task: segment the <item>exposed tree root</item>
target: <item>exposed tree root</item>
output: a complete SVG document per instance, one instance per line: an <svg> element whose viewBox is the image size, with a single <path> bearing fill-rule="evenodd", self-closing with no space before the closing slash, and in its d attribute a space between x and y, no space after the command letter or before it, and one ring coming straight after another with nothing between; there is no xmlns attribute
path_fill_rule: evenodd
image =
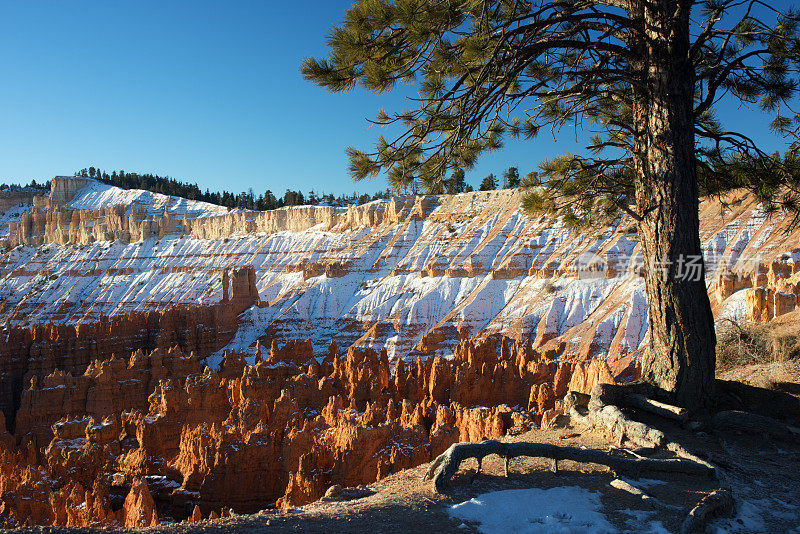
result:
<svg viewBox="0 0 800 534"><path fill-rule="evenodd" d="M631 386L597 385L590 395L571 392L564 398L564 406L574 422L592 429L596 428L610 433L624 454L597 450L538 443L488 441L453 445L432 462L424 478L431 479L437 492L445 491L463 461L472 458L477 459L479 472L484 457L495 453L503 458L505 475L509 476L509 462L514 457L525 456L551 459L557 473L559 460L606 465L614 471L630 472L638 476L643 472L660 471L714 477L721 486L700 500L688 514L681 528L682 533L703 531L708 523L717 517L735 514L736 503L728 484L725 470L693 454L662 431L630 417L626 408L662 417L678 423L686 428L693 428L692 424L702 426L707 423L690 423L688 413L685 409L653 400L648 396L648 385L636 384ZM717 412L710 422L713 429L741 431L795 442L800 436L800 429L764 415L735 410ZM724 383L720 385L721 397L726 403L761 409L777 396L741 386ZM616 479L610 483L614 487L637 496L659 509L673 513L684 509L664 503L624 480ZM648 456L660 450L673 452L675 458L652 458ZM621 449L626 442L630 444L631 449Z"/></svg>
<svg viewBox="0 0 800 534"><path fill-rule="evenodd" d="M624 471L638 474L644 471L654 471L673 472L704 476L713 476L715 468L681 458L669 459L651 459L629 458L594 449L584 449L572 447L563 447L549 444L522 442L510 443L491 440L478 443L461 443L453 445L433 462L424 478L431 479L437 492L444 492L449 486L451 479L463 461L470 458L481 460L492 453L505 458L511 458L522 456L567 460L584 463L593 463L607 466L616 471Z"/></svg>
<svg viewBox="0 0 800 534"><path fill-rule="evenodd" d="M690 511L681 528L681 533L685 534L704 531L707 523L714 518L724 516L732 516L735 512L735 502L729 489L719 489L702 498L694 508Z"/></svg>
<svg viewBox="0 0 800 534"><path fill-rule="evenodd" d="M564 403L571 416L577 423L590 428L599 427L611 433L621 448L625 440L629 441L639 447L659 449L664 446L667 441L664 433L645 424L628 418L617 405L623 397L622 388L618 386L599 385L594 388L591 396L585 404L586 396L569 393L565 398Z"/></svg>
<svg viewBox="0 0 800 534"><path fill-rule="evenodd" d="M738 431L743 431L751 434L762 435L767 435L774 438L790 441L797 440L800 436L800 431L796 428L789 426L775 419L761 415L752 413L737 411L723 411L716 414L713 418L712 423L715 429L724 429Z"/></svg>
<svg viewBox="0 0 800 534"><path fill-rule="evenodd" d="M675 420L682 424L688 423L689 412L684 408L651 399L653 393L652 389L648 384L640 383L622 385L608 384L600 384L592 392L591 398L605 405L614 405L622 407L628 407L643 411L668 419Z"/></svg>
<svg viewBox="0 0 800 534"><path fill-rule="evenodd" d="M585 395L577 395L571 392L565 398L564 403L572 418L578 423L591 428L599 427L611 433L621 448L626 440L642 448L661 449L669 450L680 457L706 466L712 470L715 468L711 464L691 453L679 444L671 440L661 431L641 422L630 419L612 402L634 407L647 406L646 411L658 415L669 414L667 418L684 423L688 422L688 416L684 409L647 399L640 394L641 385L629 386L598 384L593 390L586 407L580 406L586 399Z"/></svg>
<svg viewBox="0 0 800 534"><path fill-rule="evenodd" d="M775 408L779 405L782 418L791 421L796 425L800 425L800 399L788 393L779 391L765 389L733 381L726 381L717 379L715 383L715 389L717 394L715 411L739 410L766 416L771 416L775 414Z"/></svg>
<svg viewBox="0 0 800 534"><path fill-rule="evenodd" d="M577 410L570 413L577 422L589 427L600 427L611 433L621 447L626 440L640 447L657 449L663 447L667 440L664 433L643 423L629 419L616 405L600 405L591 408L584 415Z"/></svg>
<svg viewBox="0 0 800 534"><path fill-rule="evenodd" d="M575 422L590 428L599 428L610 433L621 448L626 441L636 446L636 453L622 449L633 458L594 449L585 449L536 443L506 443L492 440L479 443L462 443L453 445L431 463L424 479L432 479L435 490L441 493L448 488L452 477L465 459L476 458L480 469L483 458L491 454L497 454L505 459L505 473L508 477L510 459L519 456L527 456L553 459L556 472L559 460L605 465L616 471L634 472L637 476L644 471L659 471L715 477L722 487L703 498L689 514L682 527L682 532L693 532L703 528L710 518L734 511L735 505L730 489L725 488L725 472L691 453L680 444L667 438L665 433L644 423L631 419L621 410L620 406L643 411L687 425L688 413L685 409L649 399L647 384L624 385L597 385L590 396L571 391L564 399L565 408ZM713 420L716 428L741 426L743 421L749 428L779 437L797 437L796 430L769 418L741 412L722 412ZM660 502L627 482L618 479L612 482L613 486L638 496L662 510L674 512L680 508ZM643 456L658 450L669 450L678 458L660 459Z"/></svg>
<svg viewBox="0 0 800 534"><path fill-rule="evenodd" d="M688 411L683 408L670 405L650 399L642 395L636 394L631 394L624 398L630 406L637 408L662 417L675 420L685 425L688 421Z"/></svg>
<svg viewBox="0 0 800 534"><path fill-rule="evenodd" d="M611 486L622 491L625 491L633 495L641 498L645 502L649 503L655 507L670 512L683 511L682 507L667 504L649 495L645 492L626 481L621 479L615 479L610 482Z"/></svg>

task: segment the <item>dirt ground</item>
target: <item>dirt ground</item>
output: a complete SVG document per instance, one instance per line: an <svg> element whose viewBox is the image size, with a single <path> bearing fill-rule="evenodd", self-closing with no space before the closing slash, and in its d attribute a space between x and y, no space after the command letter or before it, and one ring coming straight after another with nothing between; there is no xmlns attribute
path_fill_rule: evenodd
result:
<svg viewBox="0 0 800 534"><path fill-rule="evenodd" d="M695 476L657 473L612 473L607 467L562 461L556 474L549 459L518 458L511 461L510 477L505 478L503 462L497 455L484 459L482 472L475 477L476 463L473 459L463 463L447 495L437 494L429 481L421 480L428 465L397 473L352 493L356 497L349 500L319 502L287 510L265 510L253 515L240 515L214 520L168 524L142 530L146 532L184 534L227 532L325 533L442 532L480 532L478 524L466 523L451 517L450 507L484 493L508 489L537 488L546 489L558 486L578 486L601 494L602 510L608 521L622 532L677 532L687 513L700 499L719 485L715 480ZM724 470L737 503L737 516L717 520L713 527L720 532L800 532L800 442L778 442L768 437L733 432L691 431L671 424L653 420L647 422L658 426L674 439L699 456L708 459ZM609 437L597 432L583 432L571 427L552 430L537 430L504 439L508 441L531 441L609 450L616 448ZM611 486L610 482L619 476L676 510L665 511L636 496ZM800 388L800 363L795 362L790 372L781 374L785 390ZM68 529L34 528L25 532L60 532ZM768 371L745 369L738 378ZM651 530L652 521L660 522L664 530ZM70 529L71 532L89 532L93 529Z"/></svg>

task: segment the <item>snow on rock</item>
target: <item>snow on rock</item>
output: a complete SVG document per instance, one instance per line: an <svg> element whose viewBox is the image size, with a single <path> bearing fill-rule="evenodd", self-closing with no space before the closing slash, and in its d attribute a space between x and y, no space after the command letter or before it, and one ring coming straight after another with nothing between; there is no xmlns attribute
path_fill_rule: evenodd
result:
<svg viewBox="0 0 800 534"><path fill-rule="evenodd" d="M260 337L264 335L262 325L270 324L278 310L270 307L262 308L257 306L253 306L239 316L239 327L230 343L222 349L211 355L206 360L206 364L215 369L219 367L224 358L225 351L238 352L243 353L249 365L255 365L256 343Z"/></svg>
<svg viewBox="0 0 800 534"><path fill-rule="evenodd" d="M98 210L107 206L118 205L136 205L146 213L150 215L162 215L166 212L175 217L204 217L227 214L229 210L225 207L213 204L136 189L124 189L106 184L92 179L86 179L87 185L77 191L72 200L66 203L65 207L69 209L92 210Z"/></svg>
<svg viewBox="0 0 800 534"><path fill-rule="evenodd" d="M242 329L227 348L252 351L255 341L310 339L318 351L334 338L340 346L386 347L390 358L414 357L419 354L450 355L461 338L500 333L519 340L530 338L548 357L575 356L617 359L638 358L647 342L647 304L642 280L640 247L625 220L595 231L570 234L559 221L528 217L521 208L521 192L510 190L388 200L345 209L308 206L270 212L231 212L218 206L135 190L122 190L89 179L72 184L66 177L58 182L66 211L58 212L61 226L48 227L61 241L16 247L0 256L0 324L77 323L135 311L163 310L177 304L212 304L222 300L222 270L253 265L262 306L243 314ZM799 234L782 232L782 221L767 220L755 202L744 198L720 217L718 202L704 202L701 207L701 232L705 247L731 271L757 257L766 262L792 248ZM716 272L709 270L706 277L716 313L741 310L741 295L718 282ZM111 205L136 214L135 232L114 227L116 213L106 214L107 231L92 230L92 218ZM28 226L52 224L53 214L37 212ZM2 220L29 217L22 207L5 212ZM170 215L154 235L147 213L156 220L166 212ZM587 272L586 257L601 270ZM130 235L129 239L107 240L109 235Z"/></svg>
<svg viewBox="0 0 800 534"><path fill-rule="evenodd" d="M25 213L29 212L33 208L32 204L22 202L15 205L0 213L0 237L9 235L9 227L10 223L15 223L20 221Z"/></svg>
<svg viewBox="0 0 800 534"><path fill-rule="evenodd" d="M717 316L717 321L724 319L729 319L735 321L741 321L746 315L747 310L746 299L747 289L742 289L737 291L727 298L723 307Z"/></svg>

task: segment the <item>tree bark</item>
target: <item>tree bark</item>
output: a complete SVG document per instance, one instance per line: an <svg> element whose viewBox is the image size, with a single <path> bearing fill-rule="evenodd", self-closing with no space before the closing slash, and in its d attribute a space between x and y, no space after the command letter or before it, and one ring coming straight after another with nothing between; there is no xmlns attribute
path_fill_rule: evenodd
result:
<svg viewBox="0 0 800 534"><path fill-rule="evenodd" d="M707 291L699 232L699 207L696 171L693 105L695 86L694 68L689 56L690 45L689 18L692 2L687 0L630 0L630 19L640 22L640 32L632 46L638 58L630 67L639 70L646 83L634 88L634 162L636 174L636 201L638 210L643 216L638 226L644 262L645 282L649 308L650 348L643 361L643 379L654 386L659 397L668 402L692 409L703 409L709 406L712 398L715 363L715 339L713 317Z"/></svg>

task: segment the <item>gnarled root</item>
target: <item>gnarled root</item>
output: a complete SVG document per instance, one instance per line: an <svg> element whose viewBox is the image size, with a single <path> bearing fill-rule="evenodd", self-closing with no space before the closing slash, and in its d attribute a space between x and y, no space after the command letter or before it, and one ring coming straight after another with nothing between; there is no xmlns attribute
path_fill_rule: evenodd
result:
<svg viewBox="0 0 800 534"><path fill-rule="evenodd" d="M684 423L688 421L688 414L681 408L650 400L641 394L646 385L625 386L605 384L597 384L590 397L572 392L568 393L564 400L565 406L574 420L580 424L591 428L600 427L610 432L621 447L625 440L644 448L669 450L679 457L714 468L709 463L692 454L680 445L668 439L663 432L639 421L635 421L626 416L617 405L625 405L641 409L662 416L666 414L668 418Z"/></svg>
<svg viewBox="0 0 800 534"><path fill-rule="evenodd" d="M777 439L789 441L797 440L800 436L800 430L785 424L775 419L765 416L753 413L738 411L723 411L716 414L713 418L712 423L715 429L725 429L745 432L758 435L767 435Z"/></svg>
<svg viewBox="0 0 800 534"><path fill-rule="evenodd" d="M689 420L686 409L651 400L646 383L626 386L599 384L593 389L591 396L575 392L568 393L564 400L565 407L574 421L590 428L601 428L611 433L620 446L627 440L642 449L672 451L678 458L656 459L630 453L633 458L626 457L595 449L584 449L537 443L506 443L492 440L479 443L462 443L453 445L431 463L424 479L432 479L436 492L443 492L449 487L450 481L463 461L475 457L480 465L484 457L494 453L504 458L507 477L509 459L519 456L551 458L557 467L558 460L567 460L605 465L616 471L630 471L638 475L643 471L661 471L713 477L725 487L725 472L691 453L678 443L668 439L665 433L644 423L630 419L619 407L629 407L673 420L685 425ZM730 490L723 487L704 497L688 515L682 526L682 532L694 532L703 528L712 517L734 512L735 504ZM749 426L777 437L794 437L796 430L769 418L736 412L721 412L714 420L715 427L740 426L746 418ZM612 482L613 486L641 497L660 509L674 512L678 507L664 504L624 481L618 479Z"/></svg>
<svg viewBox="0 0 800 534"><path fill-rule="evenodd" d="M622 479L614 479L609 483L612 487L639 497L645 502L652 504L656 508L670 512L683 511L682 507L667 504L649 495L639 488Z"/></svg>
<svg viewBox="0 0 800 534"><path fill-rule="evenodd" d="M714 476L714 467L681 458L669 459L627 458L596 449L583 449L572 447L565 447L548 444L523 442L507 443L493 440L477 443L462 443L453 445L433 462L425 476L425 479L432 479L436 492L444 492L449 486L450 480L464 460L474 458L481 460L492 453L505 458L512 458L520 456L547 458L605 465L615 470L632 472L653 471L676 472L704 476Z"/></svg>
<svg viewBox="0 0 800 534"><path fill-rule="evenodd" d="M577 423L590 428L600 427L610 432L621 447L626 439L638 446L646 448L662 448L667 441L664 433L645 424L628 418L617 405L624 395L620 387L599 384L593 389L591 397L571 392L564 398L564 403L571 416Z"/></svg>
<svg viewBox="0 0 800 534"><path fill-rule="evenodd" d="M633 408L666 418L674 420L684 424L688 422L689 412L684 408L663 403L652 399L653 392L651 385L644 383L636 383L623 385L613 384L598 384L592 392L592 398L602 404Z"/></svg>
<svg viewBox="0 0 800 534"><path fill-rule="evenodd" d="M681 533L686 534L696 532L702 532L709 521L715 517L726 516L731 517L735 512L735 502L729 489L718 489L700 500L696 506L690 511L681 528Z"/></svg>

